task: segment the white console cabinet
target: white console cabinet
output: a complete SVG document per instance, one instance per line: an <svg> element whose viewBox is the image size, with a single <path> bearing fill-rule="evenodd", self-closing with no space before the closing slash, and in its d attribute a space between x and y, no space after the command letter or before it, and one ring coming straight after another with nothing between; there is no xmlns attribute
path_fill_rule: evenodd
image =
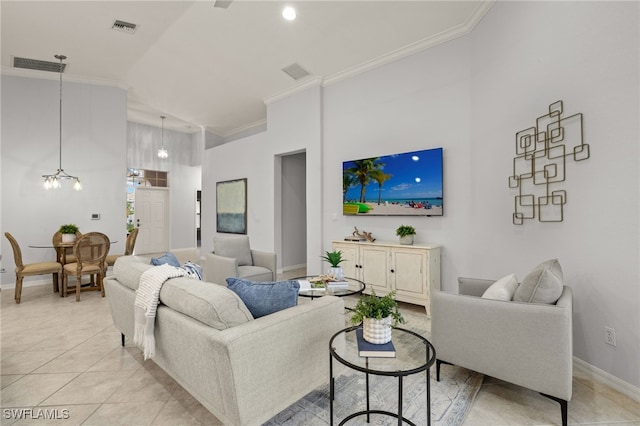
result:
<svg viewBox="0 0 640 426"><path fill-rule="evenodd" d="M396 300L425 306L428 315L430 316L430 288L440 289L440 247L423 245L404 245L388 242L366 242L332 241L333 250L340 250L346 260L341 265L346 276L362 280L366 285L368 294L372 288L379 295L384 295L391 291L396 290Z"/></svg>

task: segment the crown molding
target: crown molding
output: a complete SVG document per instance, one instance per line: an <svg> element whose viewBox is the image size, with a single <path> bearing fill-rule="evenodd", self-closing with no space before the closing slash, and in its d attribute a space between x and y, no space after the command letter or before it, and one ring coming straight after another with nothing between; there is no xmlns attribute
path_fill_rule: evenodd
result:
<svg viewBox="0 0 640 426"><path fill-rule="evenodd" d="M31 78L35 78L47 80L59 80L59 73L55 72L33 70L3 66L1 68L1 74L4 75ZM63 82L78 83L114 87L127 91L129 90L129 86L115 81L92 79L87 78L76 75L63 73Z"/></svg>
<svg viewBox="0 0 640 426"><path fill-rule="evenodd" d="M263 99L263 102L267 105L272 103L283 99L312 87L317 87L323 85L323 77L316 76L308 79L304 82L298 85L278 93L270 97Z"/></svg>
<svg viewBox="0 0 640 426"><path fill-rule="evenodd" d="M457 26L427 38L417 41L391 52L326 77L325 77L323 86L328 86L346 79L400 59L463 36L469 34L476 26L493 5L496 0L479 2L479 6L474 13L466 22Z"/></svg>
<svg viewBox="0 0 640 426"><path fill-rule="evenodd" d="M225 143L229 142L256 134L261 133L267 130L267 119L262 119L230 130L224 133L223 138Z"/></svg>
<svg viewBox="0 0 640 426"><path fill-rule="evenodd" d="M479 6L471 16L464 23L430 37L415 42L391 52L331 75L324 77L316 76L297 86L278 93L262 100L267 105L283 99L307 89L319 85L323 87L328 86L386 64L460 37L468 34L472 31L494 4L496 0L483 1L478 2Z"/></svg>

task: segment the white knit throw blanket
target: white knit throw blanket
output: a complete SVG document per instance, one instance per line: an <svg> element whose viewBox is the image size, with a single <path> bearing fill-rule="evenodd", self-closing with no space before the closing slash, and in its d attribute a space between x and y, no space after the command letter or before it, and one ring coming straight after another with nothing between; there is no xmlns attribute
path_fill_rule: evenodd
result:
<svg viewBox="0 0 640 426"><path fill-rule="evenodd" d="M165 281L172 278L186 275L186 270L166 264L149 269L142 273L134 304L134 342L138 345L142 346L144 353L144 359L146 360L154 356L155 352L155 341L154 334L155 320L159 299L160 291Z"/></svg>

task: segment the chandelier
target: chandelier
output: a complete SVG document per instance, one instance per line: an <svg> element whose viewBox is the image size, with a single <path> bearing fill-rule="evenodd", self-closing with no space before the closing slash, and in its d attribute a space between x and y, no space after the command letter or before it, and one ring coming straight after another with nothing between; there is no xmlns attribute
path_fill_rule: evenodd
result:
<svg viewBox="0 0 640 426"><path fill-rule="evenodd" d="M161 116L162 121L161 140L161 147L158 151L157 154L158 158L164 159L168 158L168 151L165 149L164 144L164 121L166 117L165 116Z"/></svg>
<svg viewBox="0 0 640 426"><path fill-rule="evenodd" d="M55 55L55 58L60 59L60 67L59 71L60 75L59 119L59 166L55 174L47 175L43 175L44 181L44 189L57 189L61 187L61 180L73 180L73 188L77 191L82 190L82 186L78 177L70 175L63 170L62 165L62 79L63 65L62 61L66 59L67 57L63 55Z"/></svg>

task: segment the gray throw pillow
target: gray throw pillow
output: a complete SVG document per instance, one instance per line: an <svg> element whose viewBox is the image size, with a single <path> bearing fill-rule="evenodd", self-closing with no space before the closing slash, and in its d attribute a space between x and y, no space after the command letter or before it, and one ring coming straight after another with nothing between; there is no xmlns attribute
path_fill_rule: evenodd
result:
<svg viewBox="0 0 640 426"><path fill-rule="evenodd" d="M559 298L562 293L564 283L563 280L563 273L560 265L557 259L553 259L542 263L535 268L528 274L525 277L522 282L518 287L512 300L520 302L554 304Z"/></svg>
<svg viewBox="0 0 640 426"><path fill-rule="evenodd" d="M252 266L253 264L249 240L248 236L243 236L241 237L232 237L230 238L214 237L214 246L215 254L220 256L237 259L238 266Z"/></svg>
<svg viewBox="0 0 640 426"><path fill-rule="evenodd" d="M244 303L254 317L257 318L297 305L299 286L299 282L293 280L289 281L271 282L256 282L238 278L231 277L226 279L227 284L229 289L236 293Z"/></svg>

